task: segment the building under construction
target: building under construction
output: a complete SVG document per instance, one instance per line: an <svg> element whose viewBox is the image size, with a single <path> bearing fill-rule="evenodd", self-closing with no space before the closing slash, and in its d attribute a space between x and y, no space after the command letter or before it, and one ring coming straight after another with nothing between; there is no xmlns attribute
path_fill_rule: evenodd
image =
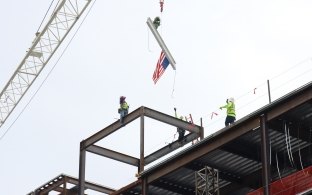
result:
<svg viewBox="0 0 312 195"><path fill-rule="evenodd" d="M123 123L128 124L136 120L140 120L140 154L139 158L131 156L96 145L99 141L112 134L122 127L119 120L80 142L79 179L62 174L34 190L29 195L49 194L51 192L70 195L74 194L83 195L87 189L107 194L115 195L119 194L128 195L134 194L151 195L186 195L190 194L202 195L258 195L262 194L269 195L303 195L312 194L312 82L299 88L237 121L229 127L224 128L211 135L204 137L204 129L201 124L191 124L155 110L143 106L128 114ZM137 167L137 180L119 189L115 189L99 184L95 184L85 180L86 170L87 152L128 164ZM145 169L145 167L157 159L165 156L180 147L177 141L146 156L144 154L144 132L149 129L145 128L145 117L177 127L185 129L189 132L186 136L185 145L195 140L199 141L184 148L185 149L150 167Z"/></svg>

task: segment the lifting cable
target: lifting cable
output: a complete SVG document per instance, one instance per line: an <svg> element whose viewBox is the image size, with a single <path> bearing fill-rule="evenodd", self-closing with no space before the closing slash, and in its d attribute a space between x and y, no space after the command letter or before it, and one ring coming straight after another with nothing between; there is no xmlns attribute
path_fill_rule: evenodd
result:
<svg viewBox="0 0 312 195"><path fill-rule="evenodd" d="M283 125L285 133L286 148L287 150L289 160L292 167L294 168L294 166L291 153L290 139L289 136L289 126L287 129L287 122L285 121L283 121Z"/></svg>
<svg viewBox="0 0 312 195"><path fill-rule="evenodd" d="M53 4L54 0L52 0L51 4L50 5L43 18L36 32L36 34L40 32L39 31L48 13L51 8L52 4ZM59 0L57 4L58 6L58 4L60 0Z"/></svg>
<svg viewBox="0 0 312 195"><path fill-rule="evenodd" d="M283 186L284 186L283 180L282 180L280 172L278 159L277 152L278 154L277 150L275 155L276 161L277 169L279 177L279 178Z"/></svg>
<svg viewBox="0 0 312 195"><path fill-rule="evenodd" d="M297 141L299 148L298 152L299 156L300 164L301 168L303 171L303 172L305 176L305 172L303 167L301 153L301 149L299 141L299 134L300 124L299 122L297 134L298 138L298 141Z"/></svg>
<svg viewBox="0 0 312 195"><path fill-rule="evenodd" d="M269 161L270 166L272 163L272 156L271 158L272 154L272 148L271 141L270 139L269 148L269 158L270 156Z"/></svg>
<svg viewBox="0 0 312 195"><path fill-rule="evenodd" d="M289 142L288 141L289 145L289 151L291 158L293 167L296 168L295 165L292 152L291 139L289 128L289 124L287 130L288 134L288 138Z"/></svg>
<svg viewBox="0 0 312 195"><path fill-rule="evenodd" d="M172 91L171 96L171 98L174 98L175 87L176 75L176 69L175 72L174 78Z"/></svg>

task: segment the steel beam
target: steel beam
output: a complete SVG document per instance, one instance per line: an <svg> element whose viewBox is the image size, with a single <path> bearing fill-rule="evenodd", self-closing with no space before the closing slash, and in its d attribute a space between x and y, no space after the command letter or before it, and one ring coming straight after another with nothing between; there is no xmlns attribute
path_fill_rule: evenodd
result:
<svg viewBox="0 0 312 195"><path fill-rule="evenodd" d="M148 117L162 122L176 127L179 127L188 131L199 134L202 133L203 129L204 128L194 124L192 124L182 120L178 119L174 117L157 111L146 107L144 107L144 116L146 116Z"/></svg>
<svg viewBox="0 0 312 195"><path fill-rule="evenodd" d="M291 96L292 93L294 97L290 97L279 101L273 104L277 104L273 110L273 108L266 112L267 114L267 120L269 121L281 115L282 114L287 112L301 105L302 104L307 102L311 100L312 98L312 85L311 87L312 81L308 87L301 90L299 90L301 89L296 90L287 96Z"/></svg>
<svg viewBox="0 0 312 195"><path fill-rule="evenodd" d="M65 177L61 175L60 175L55 178L51 180L44 185L35 190L35 193L38 194L47 194L51 191L56 191L61 192L62 189L57 189L60 185L64 184L65 180Z"/></svg>
<svg viewBox="0 0 312 195"><path fill-rule="evenodd" d="M124 119L124 124L127 124L138 118L143 115L148 117L173 126L182 128L188 131L196 133L200 135L203 134L203 127L197 126L199 125L191 124L189 123L171 116L142 106L142 107L139 108L128 114ZM120 121L117 121L100 131L96 133L90 137L85 140L85 148L86 148L100 140L109 135L117 130L123 126L118 122Z"/></svg>
<svg viewBox="0 0 312 195"><path fill-rule="evenodd" d="M106 157L110 158L111 159L131 165L136 166L138 166L139 162L139 159L136 158L131 156L120 153L115 151L98 146L94 145L90 145L86 150L87 151L96 154Z"/></svg>
<svg viewBox="0 0 312 195"><path fill-rule="evenodd" d="M65 194L61 192L67 191L65 192L67 193L74 190L74 189L77 190L77 187L79 183L78 178L76 178L66 175L62 174L49 181L45 184L36 189L34 192L28 194L28 195L41 194L48 194L53 191L59 192L63 194ZM117 190L108 187L89 182L86 182L85 184L85 188L88 189L95 191L104 193L108 194L113 192ZM68 183L71 184L75 185L76 186L70 189L67 189Z"/></svg>
<svg viewBox="0 0 312 195"><path fill-rule="evenodd" d="M108 194L115 192L116 190L112 188L106 186L100 185L94 183L88 182L86 182L85 185L85 189L88 189ZM77 178L73 178L73 177L66 176L66 180L67 182L75 185L79 185L79 182Z"/></svg>
<svg viewBox="0 0 312 195"><path fill-rule="evenodd" d="M162 50L166 55L166 56L170 63L173 69L176 70L175 63L176 65L176 63L169 50L165 44L162 38L154 26L153 23L149 17L147 20L147 24L153 34L159 45L162 49Z"/></svg>
<svg viewBox="0 0 312 195"><path fill-rule="evenodd" d="M137 109L125 116L123 125L121 124L119 120L113 123L102 130L96 133L90 137L85 140L85 148L86 148L100 140L109 135L112 133L113 133L124 125L125 125L131 122L141 116L142 112L142 107Z"/></svg>
<svg viewBox="0 0 312 195"><path fill-rule="evenodd" d="M111 195L119 195L123 194L127 191L136 187L142 184L142 180L140 179L139 179L136 181L131 183L124 187L123 187L120 189L110 194Z"/></svg>
<svg viewBox="0 0 312 195"><path fill-rule="evenodd" d="M149 155L145 157L145 163L146 165L160 158L181 147L180 143L178 141L174 141L176 142L171 143L164 147ZM196 139L200 136L199 135L195 133L191 133L185 136L185 142L182 144L186 144L189 143L195 139Z"/></svg>

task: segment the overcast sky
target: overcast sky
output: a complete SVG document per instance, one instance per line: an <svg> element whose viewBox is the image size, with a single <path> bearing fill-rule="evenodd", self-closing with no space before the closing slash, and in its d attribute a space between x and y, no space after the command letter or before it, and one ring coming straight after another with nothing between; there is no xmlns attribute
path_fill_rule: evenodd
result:
<svg viewBox="0 0 312 195"><path fill-rule="evenodd" d="M79 146L80 142L117 120L118 116L117 110L120 96L125 95L131 111L141 106L145 106L173 116L173 108L177 107L179 115L192 115L195 123L199 124L202 117L206 136L224 127L225 112L218 109L228 97L236 98L237 120L268 103L267 80L270 80L272 100L276 99L288 92L310 81L312 74L312 2L308 0L204 0L165 0L164 10L161 15L158 0L125 1L119 0L108 1L98 0L94 4L88 15L62 57L60 58L62 52L82 21L80 20L3 126L0 129L0 176L1 194L12 195L26 194L62 173L78 178L79 156ZM2 1L0 9L1 34L0 75L0 89L2 90L24 57L49 6L51 1L11 1ZM119 188L135 180L134 176L137 168L91 154L87 154L86 180L115 188ZM135 121L99 143L99 145L139 158L139 121ZM161 16L162 24L158 29L176 62L176 72L169 66L155 86L152 80L152 75L161 50L148 28L146 24L147 17ZM173 140L176 128L146 119L146 135L145 155L157 150ZM54 66L53 72L47 76ZM43 82L41 89L35 94Z"/></svg>

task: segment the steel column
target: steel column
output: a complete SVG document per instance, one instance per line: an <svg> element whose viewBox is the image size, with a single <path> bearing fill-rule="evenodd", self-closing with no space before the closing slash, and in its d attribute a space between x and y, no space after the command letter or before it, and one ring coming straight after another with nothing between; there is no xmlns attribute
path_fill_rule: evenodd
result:
<svg viewBox="0 0 312 195"><path fill-rule="evenodd" d="M141 183L142 187L142 195L148 195L148 183L146 178L143 178L142 181L142 185Z"/></svg>
<svg viewBox="0 0 312 195"><path fill-rule="evenodd" d="M204 138L204 131L202 118L200 118L200 124L201 128L200 133L200 140L203 140Z"/></svg>
<svg viewBox="0 0 312 195"><path fill-rule="evenodd" d="M267 81L268 91L269 103L271 103L271 96L270 87L270 83L268 79Z"/></svg>
<svg viewBox="0 0 312 195"><path fill-rule="evenodd" d="M140 118L140 158L139 171L138 169L139 173L143 171L144 169L144 163L145 165L144 160L145 160L144 157L144 117L143 114Z"/></svg>
<svg viewBox="0 0 312 195"><path fill-rule="evenodd" d="M84 195L85 185L85 173L86 157L86 150L82 148L85 148L85 141L83 140L80 144L80 148L79 165L79 182L78 189L79 189L78 193L80 193L77 195Z"/></svg>
<svg viewBox="0 0 312 195"><path fill-rule="evenodd" d="M261 150L262 168L262 180L264 191L264 195L270 195L270 190L269 186L271 178L270 171L270 166L269 161L270 157L269 146L269 138L267 124L267 119L265 114L264 114L260 116L260 123L261 141Z"/></svg>

